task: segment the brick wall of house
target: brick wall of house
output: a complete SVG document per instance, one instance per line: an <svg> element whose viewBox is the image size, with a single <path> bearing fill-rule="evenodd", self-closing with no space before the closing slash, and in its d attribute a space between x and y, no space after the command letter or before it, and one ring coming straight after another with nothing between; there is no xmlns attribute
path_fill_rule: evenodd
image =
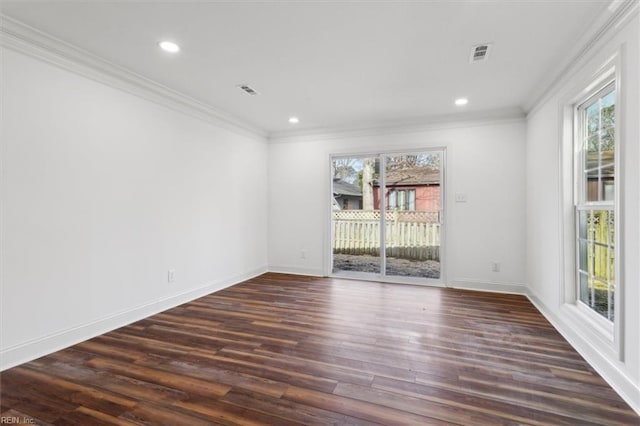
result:
<svg viewBox="0 0 640 426"><path fill-rule="evenodd" d="M416 194L416 210L421 211L438 211L441 207L441 202L440 185L423 185L419 186L415 185L413 186L395 186L390 188L386 188L387 204L388 206L388 198L389 190L415 190ZM379 210L380 204L380 187L374 187L374 208Z"/></svg>

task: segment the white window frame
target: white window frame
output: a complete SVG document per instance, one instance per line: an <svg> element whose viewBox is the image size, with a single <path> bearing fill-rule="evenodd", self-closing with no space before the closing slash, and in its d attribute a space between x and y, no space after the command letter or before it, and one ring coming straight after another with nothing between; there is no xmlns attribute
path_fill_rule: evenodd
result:
<svg viewBox="0 0 640 426"><path fill-rule="evenodd" d="M621 264L624 254L624 219L620 205L620 197L624 183L620 178L624 176L620 160L624 155L624 140L623 127L619 124L625 121L625 106L621 88L621 54L619 49L612 55L594 72L584 77L574 88L560 96L560 140L559 153L561 172L560 188L561 192L561 255L560 272L561 284L560 288L561 312L564 318L574 331L603 353L623 362L624 346L623 338L624 316L624 278ZM615 273L616 287L614 303L615 309L615 319L612 323L579 301L577 264L579 260L577 242L577 196L583 189L575 174L583 172L578 166L581 160L582 151L576 148L574 141L579 135L576 114L577 107L582 105L608 85L611 81L615 81L616 101L614 178L615 183L613 209L615 213ZM611 206L608 202L601 207Z"/></svg>
<svg viewBox="0 0 640 426"><path fill-rule="evenodd" d="M585 167L587 154L584 148L584 141L586 137L584 133L586 110L595 104L599 99L612 92L616 93L616 115L617 113L617 98L615 72L586 94L582 101L574 106L574 122L575 128L573 141L576 154L574 168L575 190L574 197L574 206L575 210L574 219L576 229L575 246L577 260L580 249L579 244L580 240L578 235L579 221L578 217L581 212L586 212L606 210L614 213L615 220L614 225L615 240L613 246L615 255L614 276L618 277L620 258L618 254L620 237L618 231L616 201L617 197L614 189L614 200L588 201L588 183L585 177L587 171ZM585 315L592 316L591 320L597 323L599 328L605 331L605 333L612 336L614 332L614 322L605 318L581 300L580 295L580 267L578 259L575 266L576 304L579 310L583 310ZM615 164L618 156L619 140L617 133L613 133L616 135L614 141L614 185L618 186L619 174ZM619 305L616 291L612 303L615 309ZM598 194L602 193L602 189L599 185ZM617 284L614 280L614 286L617 291ZM606 285L610 285L609 278ZM616 127L619 120L616 119Z"/></svg>

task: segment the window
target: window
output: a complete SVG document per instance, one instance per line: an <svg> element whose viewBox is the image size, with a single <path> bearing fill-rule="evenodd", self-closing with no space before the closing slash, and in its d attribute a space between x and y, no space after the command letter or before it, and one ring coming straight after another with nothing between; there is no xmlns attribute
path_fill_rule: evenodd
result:
<svg viewBox="0 0 640 426"><path fill-rule="evenodd" d="M444 181L445 148L431 148L422 150L387 153L369 153L330 157L331 194L335 195L345 182L351 184L348 189L352 193L348 205L351 210L340 210L327 206L330 217L327 245L329 252L327 267L328 274L381 281L444 285L442 262L444 255L444 219L442 198Z"/></svg>
<svg viewBox="0 0 640 426"><path fill-rule="evenodd" d="M389 191L388 198L389 202L388 203L390 210L411 211L416 211L416 193L415 189L397 190L393 189Z"/></svg>
<svg viewBox="0 0 640 426"><path fill-rule="evenodd" d="M579 306L585 307L610 323L615 322L616 264L619 253L615 253L619 245L616 242L616 213L615 194L616 176L615 159L617 142L615 133L616 107L615 81L608 81L591 92L583 102L579 104L575 110L576 132L574 141L575 159L575 183L576 263L577 302Z"/></svg>

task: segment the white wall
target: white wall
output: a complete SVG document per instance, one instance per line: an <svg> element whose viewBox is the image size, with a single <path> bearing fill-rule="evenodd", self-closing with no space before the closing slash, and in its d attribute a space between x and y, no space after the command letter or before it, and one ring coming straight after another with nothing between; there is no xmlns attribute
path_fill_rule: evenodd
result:
<svg viewBox="0 0 640 426"><path fill-rule="evenodd" d="M447 148L445 195L446 220L445 281L450 286L525 292L525 284L533 300L573 344L636 408L640 409L640 221L640 172L638 81L640 77L638 19L606 36L581 63L591 69L626 42L624 97L626 101L624 176L625 257L622 262L625 276L625 331L624 362L605 356L580 336L562 316L560 290L561 253L560 238L559 96L549 97L524 120L502 120L452 123L415 129L279 138L267 145L265 140L199 120L8 49L2 49L0 154L1 178L0 370L58 349L267 270L322 275L328 272L329 235L329 155L437 147ZM574 68L557 87L558 94L568 88L580 73ZM467 193L468 203L454 203L454 193ZM167 269L176 268L176 283L167 283ZM491 261L501 262L501 272L490 271Z"/></svg>
<svg viewBox="0 0 640 426"><path fill-rule="evenodd" d="M639 19L635 17L606 34L556 85L550 95L528 115L526 158L527 174L527 275L532 298L545 314L582 355L597 369L636 410L640 412L640 284L640 222L639 218L640 164L638 107L640 71L638 64ZM624 257L620 260L623 274L624 298L622 302L624 347L622 361L603 350L573 324L561 294L563 268L561 238L562 227L561 218L562 194L560 190L561 168L558 160L561 141L561 122L560 109L563 104L564 94L572 92L590 77L620 47L623 53L620 103L617 107L617 114L623 126L621 165L622 177L621 193L622 207L619 217L623 222Z"/></svg>
<svg viewBox="0 0 640 426"><path fill-rule="evenodd" d="M524 168L525 120L512 119L499 122L449 124L419 130L390 133L374 132L359 136L335 135L280 138L271 141L269 148L269 264L271 270L322 275L328 273L330 184L330 155L436 147L446 147L445 217L446 225L446 268L444 272L447 284L455 286L523 292L525 280L525 198L524 194L525 180ZM454 203L454 193L467 193L468 203ZM501 263L501 272L492 272L490 264L493 260ZM307 250L306 260L301 258L300 250Z"/></svg>
<svg viewBox="0 0 640 426"><path fill-rule="evenodd" d="M233 132L164 107L8 49L2 49L2 126L1 133L2 187L2 259L0 367L5 368L68 345L241 280L266 270L267 147L264 139ZM167 270L175 267L177 281L168 284Z"/></svg>

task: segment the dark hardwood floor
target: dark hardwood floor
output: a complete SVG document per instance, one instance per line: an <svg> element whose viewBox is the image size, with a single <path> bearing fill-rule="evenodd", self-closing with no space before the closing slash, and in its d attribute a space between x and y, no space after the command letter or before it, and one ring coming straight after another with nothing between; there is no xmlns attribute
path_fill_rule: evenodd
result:
<svg viewBox="0 0 640 426"><path fill-rule="evenodd" d="M640 419L523 296L275 274L270 273L1 373L1 415L55 425L144 424L185 425L237 424L247 425L342 424L428 425L432 424L639 425Z"/></svg>

